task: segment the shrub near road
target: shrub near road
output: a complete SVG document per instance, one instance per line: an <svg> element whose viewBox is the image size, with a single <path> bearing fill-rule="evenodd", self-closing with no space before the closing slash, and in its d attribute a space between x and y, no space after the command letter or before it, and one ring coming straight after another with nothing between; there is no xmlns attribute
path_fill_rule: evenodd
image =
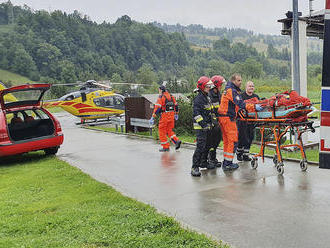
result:
<svg viewBox="0 0 330 248"><path fill-rule="evenodd" d="M54 157L45 157L42 152L2 160L0 166L0 247L147 247L225 247L222 245L209 239L205 236L192 231L185 230L173 219L160 214L152 207L123 196L110 187L91 178L77 169Z"/></svg>

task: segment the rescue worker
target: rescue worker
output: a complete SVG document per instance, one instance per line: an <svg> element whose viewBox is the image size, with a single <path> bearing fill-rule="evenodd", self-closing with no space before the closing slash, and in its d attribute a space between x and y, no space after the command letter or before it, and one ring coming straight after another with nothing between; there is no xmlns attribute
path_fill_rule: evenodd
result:
<svg viewBox="0 0 330 248"><path fill-rule="evenodd" d="M240 161L251 161L251 159L249 156L250 147L252 143L253 137L254 139L254 130L255 126L252 124L247 124L246 122L238 120L237 119L238 131L238 137L237 156L237 160ZM260 100L259 96L256 94L254 94L254 84L251 80L246 83L246 88L244 93L241 94L242 101L243 100L247 100L252 98L256 98Z"/></svg>
<svg viewBox="0 0 330 248"><path fill-rule="evenodd" d="M215 167L207 162L207 158L209 149L209 140L211 132L212 124L212 104L208 94L213 85L212 81L206 76L199 77L197 84L197 89L198 95L194 98L193 105L193 122L194 128L196 132L196 148L192 159L192 163L191 176L201 176L199 169L200 168L214 169Z"/></svg>
<svg viewBox="0 0 330 248"><path fill-rule="evenodd" d="M218 123L216 122L213 128L212 127L209 143L210 141L210 148L208 156L209 161L208 162L214 166L217 167L221 167L221 162L218 161L216 157L216 150L219 145L221 141L222 136L220 127ZM218 111L221 99L221 90L222 84L226 81L223 77L219 75L216 75L211 78L211 80L215 86L210 90L208 94L212 103L213 107L213 112L216 119L217 120L219 116Z"/></svg>
<svg viewBox="0 0 330 248"><path fill-rule="evenodd" d="M238 137L238 133L236 121L237 112L240 108L245 109L249 112L256 110L260 111L263 108L257 104L246 104L242 99L240 95L240 89L242 82L241 76L238 74L233 74L231 77L230 82L228 82L222 95L219 110L219 121L223 137L224 151L224 160L222 165L223 171L230 170L234 170L239 168L238 164L233 162L235 152L237 147Z"/></svg>
<svg viewBox="0 0 330 248"><path fill-rule="evenodd" d="M168 140L168 136L175 145L175 149L178 150L181 145L181 141L177 138L175 133L173 131L175 124L175 120L178 120L178 106L176 101L174 97L167 91L165 86L161 85L159 88L159 97L155 105L152 116L149 122L152 126L154 123L154 118L156 115L160 115L158 130L159 132L159 137L162 148L158 150L161 152L168 152L170 147L170 143Z"/></svg>

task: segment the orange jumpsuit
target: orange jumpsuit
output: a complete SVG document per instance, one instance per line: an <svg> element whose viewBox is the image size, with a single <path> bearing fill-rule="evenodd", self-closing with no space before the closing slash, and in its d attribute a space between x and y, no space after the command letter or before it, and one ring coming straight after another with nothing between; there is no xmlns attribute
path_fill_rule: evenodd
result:
<svg viewBox="0 0 330 248"><path fill-rule="evenodd" d="M236 85L231 82L228 82L221 98L220 108L219 106L218 112L220 116L219 118L219 122L221 129L223 137L224 151L224 160L228 163L232 163L237 146L238 138L238 132L236 124L236 119L237 111L241 108L248 110L248 112L254 111L254 104L246 104L242 99L239 93L240 89Z"/></svg>
<svg viewBox="0 0 330 248"><path fill-rule="evenodd" d="M170 146L170 142L169 144L168 137L169 137L171 141L175 144L179 141L172 129L174 128L175 123L174 116L177 111L178 113L178 106L175 99L169 92L165 91L159 97L155 105L155 107L153 113L153 117L156 117L156 114L161 114L161 117L160 117L158 129L159 133L159 137L161 144L164 149L168 149ZM166 109L166 105L171 106Z"/></svg>

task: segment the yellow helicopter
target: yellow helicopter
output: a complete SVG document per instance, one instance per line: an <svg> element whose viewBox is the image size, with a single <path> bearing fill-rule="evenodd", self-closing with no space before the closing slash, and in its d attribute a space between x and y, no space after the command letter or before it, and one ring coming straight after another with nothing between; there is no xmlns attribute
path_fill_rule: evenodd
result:
<svg viewBox="0 0 330 248"><path fill-rule="evenodd" d="M115 93L110 86L99 83L94 80L88 80L82 86L79 91L72 92L63 96L56 100L52 100L44 102L43 106L47 108L56 107L60 107L64 110L77 117L81 118L81 123L83 123L87 120L108 119L112 116L119 116L123 114L125 110L124 103L124 96ZM56 84L59 85L66 85L64 84Z"/></svg>
<svg viewBox="0 0 330 248"><path fill-rule="evenodd" d="M8 95L7 93L4 97L4 100L10 102L18 101L17 100L16 96L15 98L10 92ZM6 89L6 87L0 80L0 90Z"/></svg>

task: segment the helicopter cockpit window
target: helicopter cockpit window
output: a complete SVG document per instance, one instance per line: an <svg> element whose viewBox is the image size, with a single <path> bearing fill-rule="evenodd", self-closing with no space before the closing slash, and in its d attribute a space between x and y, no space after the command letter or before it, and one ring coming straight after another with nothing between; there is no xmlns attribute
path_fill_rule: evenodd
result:
<svg viewBox="0 0 330 248"><path fill-rule="evenodd" d="M67 94L65 95L58 99L61 101L70 101L81 96L80 92L73 92L69 94Z"/></svg>
<svg viewBox="0 0 330 248"><path fill-rule="evenodd" d="M72 95L70 95L66 97L65 100L65 101L69 101L74 99L74 96Z"/></svg>
<svg viewBox="0 0 330 248"><path fill-rule="evenodd" d="M94 99L94 102L96 106L100 106L101 104L100 99Z"/></svg>
<svg viewBox="0 0 330 248"><path fill-rule="evenodd" d="M113 97L106 97L105 100L105 106L108 107L113 107L114 105L114 101Z"/></svg>
<svg viewBox="0 0 330 248"><path fill-rule="evenodd" d="M122 97L118 96L114 96L114 100L115 108L120 109L124 109L124 99Z"/></svg>
<svg viewBox="0 0 330 248"><path fill-rule="evenodd" d="M123 103L122 97L121 99L119 96L115 96L114 99L115 105L122 105Z"/></svg>
<svg viewBox="0 0 330 248"><path fill-rule="evenodd" d="M95 98L94 101L95 105L103 107L113 108L115 106L114 97L112 96L107 97Z"/></svg>

